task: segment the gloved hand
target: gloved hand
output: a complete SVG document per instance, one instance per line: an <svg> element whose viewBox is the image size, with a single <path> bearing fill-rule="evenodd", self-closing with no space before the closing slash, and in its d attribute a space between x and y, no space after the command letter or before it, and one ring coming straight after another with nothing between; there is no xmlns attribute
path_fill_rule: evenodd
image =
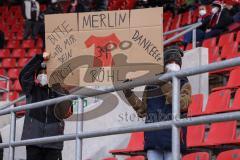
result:
<svg viewBox="0 0 240 160"><path fill-rule="evenodd" d="M123 92L126 97L130 97L132 94L133 93L131 89L127 89L123 90ZM133 80L127 79L124 81L122 82L124 83L129 82Z"/></svg>

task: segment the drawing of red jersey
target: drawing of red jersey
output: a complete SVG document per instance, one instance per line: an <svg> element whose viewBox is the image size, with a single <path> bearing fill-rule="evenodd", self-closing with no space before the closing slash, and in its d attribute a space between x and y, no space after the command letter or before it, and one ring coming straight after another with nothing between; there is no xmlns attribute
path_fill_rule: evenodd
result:
<svg viewBox="0 0 240 160"><path fill-rule="evenodd" d="M102 37L97 37L93 35L88 38L85 42L86 47L88 48L95 44L94 62L93 66L96 67L109 66L113 66L114 64L114 62L112 58L111 51L112 50L108 49L110 45L110 44L116 48L117 48L120 42L120 41L114 33L108 36ZM101 62L100 64L98 63Z"/></svg>

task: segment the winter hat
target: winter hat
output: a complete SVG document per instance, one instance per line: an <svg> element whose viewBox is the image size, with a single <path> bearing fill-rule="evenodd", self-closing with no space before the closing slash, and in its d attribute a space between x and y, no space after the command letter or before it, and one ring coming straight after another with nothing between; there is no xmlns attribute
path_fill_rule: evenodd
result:
<svg viewBox="0 0 240 160"><path fill-rule="evenodd" d="M182 58L180 57L183 57L183 51L178 47L180 46L178 46L174 45L176 46L171 46L166 48L165 50L164 48L164 64L166 67L166 64L171 63L173 61L180 65L181 68L182 64Z"/></svg>

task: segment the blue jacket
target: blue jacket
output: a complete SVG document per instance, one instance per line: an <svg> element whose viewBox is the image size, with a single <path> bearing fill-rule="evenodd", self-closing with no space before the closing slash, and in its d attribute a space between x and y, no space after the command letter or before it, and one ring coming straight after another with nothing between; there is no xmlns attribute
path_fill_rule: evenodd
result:
<svg viewBox="0 0 240 160"><path fill-rule="evenodd" d="M166 97L162 92L160 88L155 86L148 86L147 85L146 90L151 90L151 92L158 92L159 94L158 95L160 96L148 96L146 101L147 105L147 115L145 123L151 123L170 120L172 119L172 104L166 104ZM172 141L172 133L171 129L164 129L166 130L152 131L148 131L144 133L145 143L145 148L146 150L150 149L154 149L165 150L171 151ZM185 150L186 146L185 144L186 140L186 130L187 129L183 128L181 133L183 133L181 137L181 149ZM188 83L188 78L183 78L180 82L181 84L181 88L184 84Z"/></svg>

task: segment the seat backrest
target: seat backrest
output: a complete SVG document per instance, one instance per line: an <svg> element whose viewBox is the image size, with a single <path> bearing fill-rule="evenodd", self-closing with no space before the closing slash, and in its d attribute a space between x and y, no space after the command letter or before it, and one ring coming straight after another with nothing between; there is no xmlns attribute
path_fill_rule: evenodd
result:
<svg viewBox="0 0 240 160"><path fill-rule="evenodd" d="M225 89L227 90L221 90L214 92L209 95L205 113L208 114L213 114L219 112L223 112L228 111L229 106L230 104L231 94L231 90L229 89Z"/></svg>
<svg viewBox="0 0 240 160"><path fill-rule="evenodd" d="M143 156L133 156L135 157L130 157L124 160L145 160L145 157Z"/></svg>
<svg viewBox="0 0 240 160"><path fill-rule="evenodd" d="M234 33L229 33L221 35L218 43L218 46L224 46L225 44L232 43L234 39Z"/></svg>
<svg viewBox="0 0 240 160"><path fill-rule="evenodd" d="M231 42L233 43L228 43L223 46L221 53L221 58L224 59L228 59L233 58L238 56L238 42Z"/></svg>
<svg viewBox="0 0 240 160"><path fill-rule="evenodd" d="M203 94L196 94L198 95L193 95L191 98L192 101L188 108L188 117L201 115L202 114L203 102Z"/></svg>
<svg viewBox="0 0 240 160"><path fill-rule="evenodd" d="M205 143L208 145L219 145L233 143L233 142L236 138L236 135L237 121L229 121L225 122L219 122L211 124L210 129L208 135L205 140Z"/></svg>
<svg viewBox="0 0 240 160"><path fill-rule="evenodd" d="M141 150L144 149L144 132L134 132L136 133L132 133L129 141L128 146L127 148L130 149L130 148L133 149L137 149Z"/></svg>
<svg viewBox="0 0 240 160"><path fill-rule="evenodd" d="M217 46L216 45L216 38L209 38L211 39L207 39L203 41L203 45L201 46L208 48Z"/></svg>
<svg viewBox="0 0 240 160"><path fill-rule="evenodd" d="M193 153L183 156L182 160L210 160L210 156L208 152L195 152L197 153Z"/></svg>
<svg viewBox="0 0 240 160"><path fill-rule="evenodd" d="M218 60L219 58L220 60L219 47L216 46L214 47L209 48L209 55L208 53L209 57L209 63L217 62Z"/></svg>
<svg viewBox="0 0 240 160"><path fill-rule="evenodd" d="M14 49L12 53L12 57L21 58L23 58L25 55L25 50L23 49Z"/></svg>
<svg viewBox="0 0 240 160"><path fill-rule="evenodd" d="M222 152L218 155L216 160L240 160L240 149L234 149L236 150L231 150Z"/></svg>
<svg viewBox="0 0 240 160"><path fill-rule="evenodd" d="M238 31L236 41L239 42L240 42L240 31Z"/></svg>
<svg viewBox="0 0 240 160"><path fill-rule="evenodd" d="M227 85L227 87L235 87L240 86L240 67L237 68L231 71Z"/></svg>
<svg viewBox="0 0 240 160"><path fill-rule="evenodd" d="M240 88L236 91L232 105L230 109L233 110L240 110Z"/></svg>
<svg viewBox="0 0 240 160"><path fill-rule="evenodd" d="M204 141L205 131L205 126L204 124L202 125L188 126L187 129L187 134L186 139L187 143L187 147L195 147L200 146L202 145Z"/></svg>

